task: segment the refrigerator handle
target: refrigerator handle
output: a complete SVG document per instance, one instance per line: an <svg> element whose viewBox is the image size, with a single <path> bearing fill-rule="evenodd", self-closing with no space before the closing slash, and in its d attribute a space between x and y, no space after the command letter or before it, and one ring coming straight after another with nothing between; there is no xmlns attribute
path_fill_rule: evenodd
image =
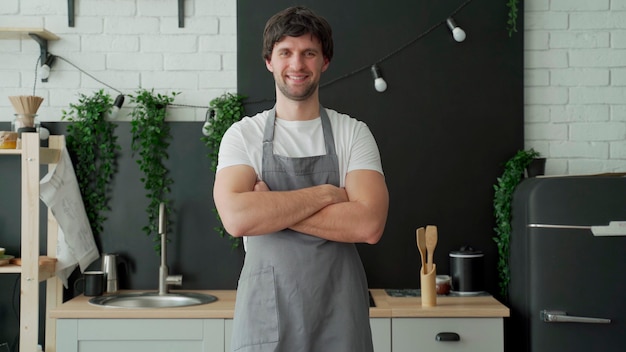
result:
<svg viewBox="0 0 626 352"><path fill-rule="evenodd" d="M539 228L562 229L591 230L593 236L626 236L626 221L610 221L609 225L587 226L574 225L556 224L538 224L536 223L528 224L527 227L532 228Z"/></svg>
<svg viewBox="0 0 626 352"><path fill-rule="evenodd" d="M544 322L551 323L571 322L572 323L602 323L607 324L611 322L610 319L586 317L568 316L566 312L562 311L542 310L540 313L540 317Z"/></svg>

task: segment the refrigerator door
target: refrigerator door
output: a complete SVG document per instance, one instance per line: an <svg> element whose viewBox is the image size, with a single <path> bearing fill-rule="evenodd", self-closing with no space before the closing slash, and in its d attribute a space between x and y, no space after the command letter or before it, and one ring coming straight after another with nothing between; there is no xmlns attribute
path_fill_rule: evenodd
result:
<svg viewBox="0 0 626 352"><path fill-rule="evenodd" d="M561 351L592 351L600 348L604 351L624 351L626 341L626 236L594 236L590 227L596 225L608 225L610 221L626 220L626 177L572 177L529 179L520 184L514 198L510 257L511 277L510 289L511 325L507 335L509 351L530 351L534 352Z"/></svg>

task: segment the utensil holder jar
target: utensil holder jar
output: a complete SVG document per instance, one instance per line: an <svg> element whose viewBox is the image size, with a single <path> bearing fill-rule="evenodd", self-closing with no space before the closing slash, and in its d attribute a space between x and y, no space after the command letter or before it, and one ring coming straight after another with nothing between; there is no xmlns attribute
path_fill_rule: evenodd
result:
<svg viewBox="0 0 626 352"><path fill-rule="evenodd" d="M437 297L436 288L436 264L433 264L431 272L425 273L426 268L424 266L420 271L421 299L421 303L423 307L432 307L436 306Z"/></svg>

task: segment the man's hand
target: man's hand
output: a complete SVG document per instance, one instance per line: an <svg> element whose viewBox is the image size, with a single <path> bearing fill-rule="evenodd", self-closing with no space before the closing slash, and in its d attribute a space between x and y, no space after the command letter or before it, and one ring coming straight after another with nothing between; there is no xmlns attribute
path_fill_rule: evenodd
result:
<svg viewBox="0 0 626 352"><path fill-rule="evenodd" d="M256 182L253 189L255 192L270 191L270 190L266 183L260 180Z"/></svg>

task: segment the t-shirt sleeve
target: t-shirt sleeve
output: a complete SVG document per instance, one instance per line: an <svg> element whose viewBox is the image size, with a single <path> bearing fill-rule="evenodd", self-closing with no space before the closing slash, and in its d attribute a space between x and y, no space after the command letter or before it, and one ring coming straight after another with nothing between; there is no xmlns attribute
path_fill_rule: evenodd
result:
<svg viewBox="0 0 626 352"><path fill-rule="evenodd" d="M218 159L217 172L222 169L230 166L243 165L253 166L245 147L240 127L236 122L224 134L219 148Z"/></svg>
<svg viewBox="0 0 626 352"><path fill-rule="evenodd" d="M347 172L362 169L378 171L383 175L382 163L378 147L374 137L367 125L361 121L358 126L355 137Z"/></svg>

